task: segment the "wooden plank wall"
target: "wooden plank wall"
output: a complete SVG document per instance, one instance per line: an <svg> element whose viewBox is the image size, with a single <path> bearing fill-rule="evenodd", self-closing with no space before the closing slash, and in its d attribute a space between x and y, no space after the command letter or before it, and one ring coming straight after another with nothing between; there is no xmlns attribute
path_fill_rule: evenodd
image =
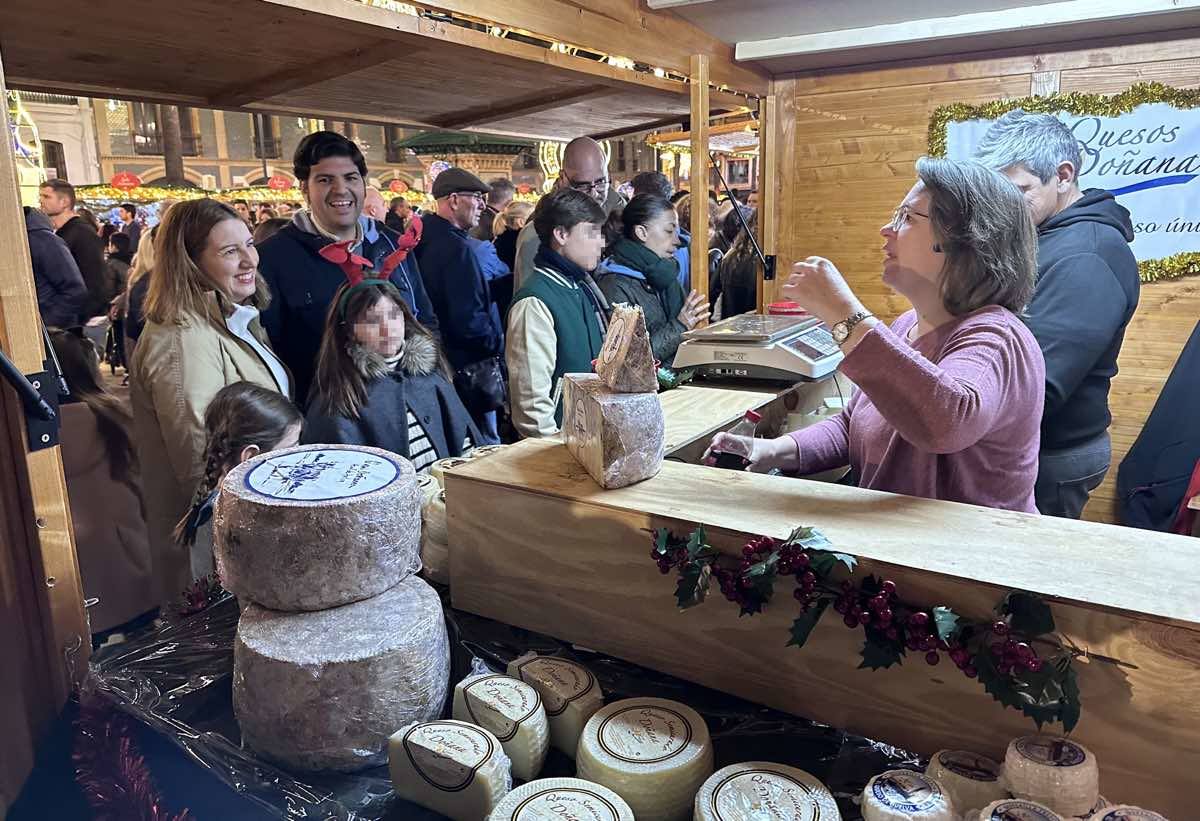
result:
<svg viewBox="0 0 1200 821"><path fill-rule="evenodd" d="M1047 47L1035 52L982 54L877 68L798 75L777 79L772 86L780 108L779 240L780 278L768 285L770 298L786 278L789 263L815 253L833 259L871 310L890 320L909 307L880 281L881 244L878 230L915 180L914 161L926 151L929 116L938 106L954 102L978 103L996 99L1021 97L1059 87L1062 92L1117 93L1134 83L1154 80L1185 89L1200 85L1200 31ZM1113 416L1113 469L1092 498L1083 517L1096 521L1116 522L1115 468L1134 442L1200 313L1200 277L1143 286L1138 312L1128 329L1110 399Z"/></svg>

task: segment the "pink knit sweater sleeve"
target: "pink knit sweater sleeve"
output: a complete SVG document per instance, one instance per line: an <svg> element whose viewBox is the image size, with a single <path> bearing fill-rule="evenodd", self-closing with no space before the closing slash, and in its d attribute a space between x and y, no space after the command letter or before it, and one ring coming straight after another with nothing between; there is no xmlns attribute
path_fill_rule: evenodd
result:
<svg viewBox="0 0 1200 821"><path fill-rule="evenodd" d="M1003 394L1013 360L1014 331L994 316L977 316L960 323L946 343L940 361L934 364L881 322L869 331L840 366L869 398L883 417L913 446L932 453L956 453L976 443L991 430L1004 405Z"/></svg>
<svg viewBox="0 0 1200 821"><path fill-rule="evenodd" d="M849 426L854 407L860 394L856 390L846 408L835 417L803 429L788 434L794 441L797 447L797 466L793 469L800 475L812 474L849 464Z"/></svg>

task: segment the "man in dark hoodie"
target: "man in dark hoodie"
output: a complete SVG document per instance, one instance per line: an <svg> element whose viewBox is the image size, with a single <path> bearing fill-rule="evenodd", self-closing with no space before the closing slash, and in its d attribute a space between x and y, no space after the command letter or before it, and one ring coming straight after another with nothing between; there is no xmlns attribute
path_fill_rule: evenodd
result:
<svg viewBox="0 0 1200 821"><path fill-rule="evenodd" d="M84 321L107 312L110 301L115 296L106 286L104 244L96 230L82 217L76 213L76 197L74 187L66 180L54 179L43 182L39 189L39 199L42 210L50 220L58 235L67 244L86 285L89 297L80 317Z"/></svg>
<svg viewBox="0 0 1200 821"><path fill-rule="evenodd" d="M378 221L361 215L366 193L366 162L357 144L340 134L326 130L307 135L297 146L292 167L308 206L294 214L291 222L259 246L259 271L270 287L273 300L261 318L276 352L292 372L297 402L303 407L315 372L315 361L332 297L348 276L334 258L338 249L328 247L341 243L347 251L369 261L376 271L383 271L385 259L403 249L412 250L420 236L420 223L412 224L403 236ZM437 319L424 287L415 257L410 252L392 269L389 277L418 321L435 334L439 331Z"/></svg>
<svg viewBox="0 0 1200 821"><path fill-rule="evenodd" d="M49 218L40 211L26 206L24 210L30 252L39 309L44 324L49 327L69 328L80 323L89 296L85 283L65 241L55 234Z"/></svg>
<svg viewBox="0 0 1200 821"><path fill-rule="evenodd" d="M1108 397L1126 327L1137 307L1140 282L1137 265L1129 245L1135 237L1128 212L1104 189L1079 189L1080 145L1067 126L1052 115L1027 113L1017 108L993 123L977 148L980 161L1004 173L1023 193L1039 235L1037 286L1024 318L1039 342L1046 364L1046 389L1035 503L1043 514L1078 519L1091 491L1102 482L1111 462Z"/></svg>

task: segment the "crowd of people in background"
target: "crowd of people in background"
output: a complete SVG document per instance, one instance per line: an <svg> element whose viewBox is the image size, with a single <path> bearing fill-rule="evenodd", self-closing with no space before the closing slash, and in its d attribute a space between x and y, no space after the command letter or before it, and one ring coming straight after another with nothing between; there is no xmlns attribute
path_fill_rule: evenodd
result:
<svg viewBox="0 0 1200 821"><path fill-rule="evenodd" d="M560 175L536 206L516 200L509 179L486 181L455 167L436 176L425 212L369 186L367 163L355 142L326 130L302 139L292 163L304 202L293 208L199 199L169 204L157 226L144 225L133 203L119 207L120 227L99 225L81 208L69 183L53 179L41 186L41 209L25 209L39 305L84 418L64 438L69 482L93 481L103 472L117 482L102 518L74 510L76 523L96 521L86 550L106 539L122 543L131 576L155 579L153 606L169 602L212 562L205 525L220 476L243 458L298 442L371 445L407 456L418 470L481 445L556 435L562 422L561 384L566 373L591 371L615 302L642 308L655 358L669 368L687 331L708 320L756 310L755 209L735 196L673 190L665 174L646 171L634 177L626 200L611 182L602 146L583 136L565 146ZM816 471L848 462L859 486L1074 518L1108 467L1108 383L1138 292L1128 215L1107 192L1078 190L1078 146L1056 119L1017 111L999 120L983 143L979 162L922 161L917 182L884 228L884 282L915 306L888 327L870 314L831 261L816 256L795 264L783 291L831 328L858 389L840 417L774 441L718 435L712 448L741 454L752 470ZM97 366L106 341L88 332L96 317L108 319L108 359L127 366L132 407L121 405L102 384ZM707 236L690 235L694 196L710 196ZM693 256L707 258L707 294L690 287ZM73 506L97 503L90 489L71 494ZM1097 257L1108 267L1099 288L1091 277ZM1091 305L1085 318L1066 304L1082 298Z"/></svg>

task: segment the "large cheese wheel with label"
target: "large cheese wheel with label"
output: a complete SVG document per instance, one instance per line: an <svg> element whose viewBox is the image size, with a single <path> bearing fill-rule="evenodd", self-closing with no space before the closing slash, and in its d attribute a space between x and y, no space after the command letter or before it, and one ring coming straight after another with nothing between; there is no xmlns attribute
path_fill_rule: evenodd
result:
<svg viewBox="0 0 1200 821"><path fill-rule="evenodd" d="M233 705L245 745L284 767L307 771L351 771L387 762L387 739L402 725L436 718L443 708L449 683L449 644L441 603L436 591L418 577L412 576L372 599L317 612L283 613L248 604L241 614L234 647Z"/></svg>
<svg viewBox="0 0 1200 821"><path fill-rule="evenodd" d="M487 817L487 821L635 821L635 817L629 806L619 795L600 785L576 778L552 778L532 781L512 790Z"/></svg>
<svg viewBox="0 0 1200 821"><path fill-rule="evenodd" d="M646 697L617 701L596 712L584 727L576 757L578 777L607 786L628 803L639 821L681 821L691 816L696 793L713 771L713 750L708 730L702 717L686 705L670 700Z"/></svg>
<svg viewBox="0 0 1200 821"><path fill-rule="evenodd" d="M540 696L534 688L516 678L499 674L470 675L456 686L453 703L453 715L455 719L476 724L489 730L498 738L511 762L514 777L524 781L532 780L540 772L549 748L549 728L545 709Z"/></svg>
<svg viewBox="0 0 1200 821"><path fill-rule="evenodd" d="M862 813L864 821L955 821L959 818L951 798L937 781L922 773L905 770L890 770L874 777L869 781L862 794Z"/></svg>
<svg viewBox="0 0 1200 821"><path fill-rule="evenodd" d="M498 739L485 728L455 720L437 720L404 727L389 739L389 767L392 783L398 796L456 821L479 821L488 815L511 788L510 764Z"/></svg>
<svg viewBox="0 0 1200 821"><path fill-rule="evenodd" d="M1004 773L1008 788L1014 797L1026 799L1044 805L1062 816L1085 816L1094 809L1100 797L1098 765L1095 756L1084 747L1068 739L1046 735L1032 735L1016 739L1010 743L1006 753Z"/></svg>
<svg viewBox="0 0 1200 821"><path fill-rule="evenodd" d="M999 763L985 756L962 750L941 750L933 755L925 773L938 781L949 794L956 808L964 814L974 813L991 803L1009 797L1001 777L1001 768Z"/></svg>
<svg viewBox="0 0 1200 821"><path fill-rule="evenodd" d="M969 818L969 821L1013 821L1065 821L1062 817L1050 809L1040 804L1022 799L1016 799L1008 798L991 803L978 812L977 818Z"/></svg>
<svg viewBox="0 0 1200 821"><path fill-rule="evenodd" d="M603 693L594 675L584 666L568 659L529 653L510 662L507 669L508 674L530 684L541 695L550 726L551 744L572 758L576 755L579 739L588 720L604 703Z"/></svg>
<svg viewBox="0 0 1200 821"><path fill-rule="evenodd" d="M366 599L392 587L419 568L420 494L411 462L391 452L374 448L328 445L313 445L266 453L235 468L224 478L215 508L213 526L215 560L223 585L240 599L281 611L316 611Z"/></svg>
<svg viewBox="0 0 1200 821"><path fill-rule="evenodd" d="M694 821L841 821L841 816L831 792L816 778L803 770L769 762L748 762L728 766L714 773L702 786L695 799Z"/></svg>

